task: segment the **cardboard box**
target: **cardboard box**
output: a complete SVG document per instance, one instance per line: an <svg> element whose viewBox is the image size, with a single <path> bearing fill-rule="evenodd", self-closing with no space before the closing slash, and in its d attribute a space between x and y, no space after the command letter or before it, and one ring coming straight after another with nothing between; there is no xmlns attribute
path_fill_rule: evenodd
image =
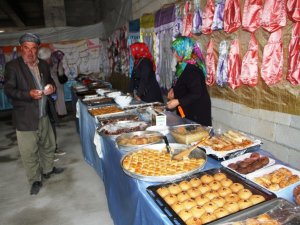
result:
<svg viewBox="0 0 300 225"><path fill-rule="evenodd" d="M151 116L152 120L151 123L152 121L152 126L166 126L167 124L167 118L165 114L161 112L155 111L157 110L152 110Z"/></svg>

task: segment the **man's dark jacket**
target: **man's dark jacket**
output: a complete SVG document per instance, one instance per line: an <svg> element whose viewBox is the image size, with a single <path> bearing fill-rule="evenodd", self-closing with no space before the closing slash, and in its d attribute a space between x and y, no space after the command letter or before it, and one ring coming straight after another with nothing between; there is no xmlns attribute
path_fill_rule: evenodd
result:
<svg viewBox="0 0 300 225"><path fill-rule="evenodd" d="M5 78L4 89L5 93L11 100L13 107L13 120L17 130L22 131L32 131L38 129L39 115L39 105L38 100L32 99L29 93L31 89L39 89L35 84L33 75L28 66L24 62L23 57L18 57L18 58L7 63L5 67ZM38 67L40 72L41 77L45 85L50 84L54 85L54 81L52 80L49 67L46 61L39 59ZM46 110L48 114L49 112L48 100L47 102Z"/></svg>

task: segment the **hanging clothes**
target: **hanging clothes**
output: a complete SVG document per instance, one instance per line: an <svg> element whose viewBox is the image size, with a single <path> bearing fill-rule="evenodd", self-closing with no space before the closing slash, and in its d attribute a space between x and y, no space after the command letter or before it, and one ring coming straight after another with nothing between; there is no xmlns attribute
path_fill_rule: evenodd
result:
<svg viewBox="0 0 300 225"><path fill-rule="evenodd" d="M176 4L174 9L175 11L175 19L173 31L173 36L174 38L178 36L182 36L183 28L183 14L182 10L180 6L180 4Z"/></svg>
<svg viewBox="0 0 300 225"><path fill-rule="evenodd" d="M298 0L287 0L287 5L286 3L287 9L286 8L287 14L290 20L296 22L300 22L300 1Z"/></svg>
<svg viewBox="0 0 300 225"><path fill-rule="evenodd" d="M215 83L216 79L216 58L213 47L213 40L211 39L208 44L207 47L207 53L205 58L206 70L207 72L206 83L208 86L212 86Z"/></svg>
<svg viewBox="0 0 300 225"><path fill-rule="evenodd" d="M289 44L289 48L288 65L288 72L287 77L286 79L293 85L299 85L300 83L300 22L296 22L298 23L295 23L292 31L292 37Z"/></svg>
<svg viewBox="0 0 300 225"><path fill-rule="evenodd" d="M248 45L248 49L244 56L242 61L241 74L240 79L242 83L253 87L257 85L258 81L258 44L255 35L251 32L250 40Z"/></svg>
<svg viewBox="0 0 300 225"><path fill-rule="evenodd" d="M244 8L243 10L242 25L242 29L251 33L258 29L260 26L260 21L263 5L263 4L262 0L245 0Z"/></svg>
<svg viewBox="0 0 300 225"><path fill-rule="evenodd" d="M224 31L227 33L231 33L237 30L241 25L241 16L239 0L226 0L224 10Z"/></svg>
<svg viewBox="0 0 300 225"><path fill-rule="evenodd" d="M193 19L193 15L191 11L191 5L189 1L186 1L184 9L183 27L183 31L182 35L185 36L191 36L192 32Z"/></svg>
<svg viewBox="0 0 300 225"><path fill-rule="evenodd" d="M212 26L214 14L215 6L213 0L207 0L206 6L205 6L203 10L202 27L202 33L204 34L208 34L212 33Z"/></svg>
<svg viewBox="0 0 300 225"><path fill-rule="evenodd" d="M228 49L228 43L224 40L220 42L219 49L219 57L217 66L216 77L216 81L219 86L224 87L228 80L228 67L227 63Z"/></svg>
<svg viewBox="0 0 300 225"><path fill-rule="evenodd" d="M242 84L240 79L241 67L241 59L239 55L239 41L238 39L234 39L231 43L230 50L228 56L228 82L229 86L233 89L235 89L241 85Z"/></svg>
<svg viewBox="0 0 300 225"><path fill-rule="evenodd" d="M224 27L224 16L225 0L216 0L215 5L214 18L213 16L212 30L222 30Z"/></svg>
<svg viewBox="0 0 300 225"><path fill-rule="evenodd" d="M273 32L277 30L286 25L286 15L285 4L285 0L266 0L264 4L261 19L261 27L264 29L269 32Z"/></svg>
<svg viewBox="0 0 300 225"><path fill-rule="evenodd" d="M271 34L267 43L265 47L264 47L262 64L261 69L261 76L267 85L273 85L277 83L281 80L282 76L283 64L283 50L282 33L282 29L278 29L278 30L272 33Z"/></svg>
<svg viewBox="0 0 300 225"><path fill-rule="evenodd" d="M193 24L192 33L195 34L200 34L202 29L202 12L200 6L199 0L194 0L194 6L195 8L193 18Z"/></svg>

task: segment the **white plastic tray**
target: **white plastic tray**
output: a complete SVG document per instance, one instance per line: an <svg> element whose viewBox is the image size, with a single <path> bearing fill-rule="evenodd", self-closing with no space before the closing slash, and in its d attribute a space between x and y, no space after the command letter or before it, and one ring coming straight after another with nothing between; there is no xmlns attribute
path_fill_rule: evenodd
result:
<svg viewBox="0 0 300 225"><path fill-rule="evenodd" d="M241 155L231 159L221 162L221 165L227 168L244 177L245 177L254 173L258 172L260 170L270 166L274 164L275 164L275 160L269 157L268 156L269 160L269 163L265 166L251 173L246 174L242 174L238 172L235 170L234 170L227 166L232 163L236 163L237 161L241 161L247 158L249 158L252 153L248 153ZM260 154L261 158L263 156L265 156Z"/></svg>
<svg viewBox="0 0 300 225"><path fill-rule="evenodd" d="M250 180L255 183L261 187L270 191L271 192L272 192L278 196L279 193L284 191L289 188L297 186L299 183L300 185L300 181L298 181L295 183L281 189L277 191L272 191L263 186L259 184L254 181L255 178L260 177L266 174L268 174L274 171L279 169L280 168L284 168L288 169L293 173L291 174L298 175L300 178L300 171L294 169L286 166L285 165L277 164L276 164L269 167L265 168L253 173L247 175L246 178Z"/></svg>

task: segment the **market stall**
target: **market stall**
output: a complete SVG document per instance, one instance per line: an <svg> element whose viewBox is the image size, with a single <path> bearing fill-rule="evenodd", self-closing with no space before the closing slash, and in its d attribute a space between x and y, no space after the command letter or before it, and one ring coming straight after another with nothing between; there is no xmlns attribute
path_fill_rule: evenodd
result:
<svg viewBox="0 0 300 225"><path fill-rule="evenodd" d="M79 131L82 145L82 149L85 160L94 168L104 183L110 212L115 224L184 224L182 218L175 214L170 207L165 206L163 200L154 193L162 185L178 184L186 179L191 180L195 174L193 173L175 180L160 180L164 182L153 182L134 176L125 169L123 164L124 156L128 155L128 151L121 148L119 140L115 138L120 136L101 133L100 130L108 124L100 126L102 120L97 117L92 110L108 107L108 105L99 104L93 106L86 104L85 98L78 101L79 107L79 121L80 127ZM269 159L266 169L271 170L273 164L277 164L277 168L286 166L294 173L298 175L299 171L293 169L266 151L262 150L259 145L253 145L255 146L244 151L238 151L244 153L232 156L232 159L224 161L208 155L205 166L196 172L199 177L203 171L209 173L213 169L217 170L221 168L222 171L227 168L226 172L227 176L232 176L245 186L249 184L249 188L254 192L262 192L267 202L272 202L277 198L283 198L294 203L293 193L293 189L300 182L298 181L275 194L250 181L248 176L241 173L235 173L228 165L238 161L233 156L244 157L239 160L245 160L253 152L257 153ZM172 112L164 112L167 118L167 125L169 128L192 122L181 118ZM167 131L167 136L171 144L176 141ZM110 93L117 93L115 92L106 92L106 97ZM229 168L233 173L227 173ZM111 120L108 125L114 124ZM127 116L133 111L128 111ZM262 173L255 173L260 176ZM224 217L225 222L227 217ZM244 154L246 152L250 153Z"/></svg>

